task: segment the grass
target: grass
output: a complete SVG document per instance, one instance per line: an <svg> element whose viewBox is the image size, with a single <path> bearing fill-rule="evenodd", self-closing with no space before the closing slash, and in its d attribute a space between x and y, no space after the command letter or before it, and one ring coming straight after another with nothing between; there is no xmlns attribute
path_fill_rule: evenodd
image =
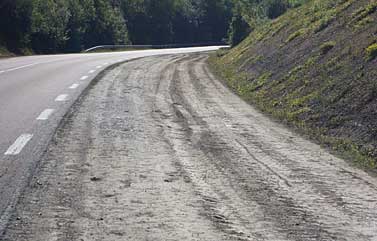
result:
<svg viewBox="0 0 377 241"><path fill-rule="evenodd" d="M356 12L353 13L353 18L359 21L365 18L376 11L377 9L377 1L372 1L372 2L364 7L359 8Z"/></svg>
<svg viewBox="0 0 377 241"><path fill-rule="evenodd" d="M234 69L220 65L216 56L212 56L209 60L209 64L212 70L219 78L223 79L230 88L242 98L255 106L260 110L283 122L296 129L297 131L327 148L344 158L352 160L354 164L361 168L369 170L373 170L377 168L376 160L373 156L375 155L375 148L365 148L360 145L356 144L353 140L345 138L328 135L326 129L313 126L299 119L301 115L311 111L311 108L306 105L307 102L316 98L320 94L318 92L299 98L294 99L288 98L289 108L282 103L284 102L277 100L268 98L268 93L264 92L254 93L250 91L256 88L252 87L251 86L249 81L247 81L247 75L238 72ZM335 122L342 122L339 120L333 120L331 124L335 126Z"/></svg>
<svg viewBox="0 0 377 241"><path fill-rule="evenodd" d="M319 143L354 161L354 163L369 169L377 168L377 113L377 97L377 88L373 93L371 85L377 75L374 60L377 56L377 45L374 35L377 29L370 21L376 19L375 1L365 0L312 0L288 12L280 17L257 27L241 44L230 50L220 52L210 58L209 63L214 72L222 78L234 92L266 113L292 126Z"/></svg>
<svg viewBox="0 0 377 241"><path fill-rule="evenodd" d="M288 43L292 41L298 37L304 34L305 33L305 29L302 29L298 30L295 32L291 34L290 34L285 42Z"/></svg>
<svg viewBox="0 0 377 241"><path fill-rule="evenodd" d="M320 48L321 54L324 55L326 54L335 47L336 43L335 41L329 41L324 43L320 46Z"/></svg>

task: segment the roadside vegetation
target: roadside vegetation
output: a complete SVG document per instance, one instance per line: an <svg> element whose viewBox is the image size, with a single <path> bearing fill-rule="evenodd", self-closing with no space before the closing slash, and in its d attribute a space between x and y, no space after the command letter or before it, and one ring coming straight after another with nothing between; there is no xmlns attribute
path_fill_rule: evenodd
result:
<svg viewBox="0 0 377 241"><path fill-rule="evenodd" d="M76 52L98 45L125 44L158 44L219 42L226 38L229 24L232 14L232 0L102 0L1 0L0 5L0 45L4 51L8 50L18 54L41 53Z"/></svg>
<svg viewBox="0 0 377 241"><path fill-rule="evenodd" d="M260 18L261 25L248 21L251 32L244 41L230 50L221 50L210 59L211 66L226 82L232 89L247 101L254 104L261 110L286 123L295 127L304 134L364 167L375 170L377 166L377 51L377 0L312 0L297 3L280 16L271 20Z"/></svg>
<svg viewBox="0 0 377 241"><path fill-rule="evenodd" d="M153 0L1 0L0 5L0 46L4 49L3 54L9 51L18 54L72 52L77 52L97 45L142 44L150 45L173 44L215 43L228 42L234 46L241 42L253 29L271 19L276 18L291 8L296 8L308 0L161 0L157 1Z"/></svg>
<svg viewBox="0 0 377 241"><path fill-rule="evenodd" d="M270 20L276 18L280 16L290 9L295 8L300 6L310 0L233 0L233 16L232 20L230 24L229 35L229 43L233 46L235 46L248 36L249 33Z"/></svg>
<svg viewBox="0 0 377 241"><path fill-rule="evenodd" d="M11 54L12 53L8 53L10 52L5 48L0 45L0 58L3 57L10 56Z"/></svg>
<svg viewBox="0 0 377 241"><path fill-rule="evenodd" d="M246 100L256 105L263 111L297 128L312 138L366 167L377 168L377 79L377 7L377 0L158 0L1 0L0 5L0 57L14 53L19 54L42 53L77 52L96 45L127 44L160 44L218 42L226 40L234 47L230 50L221 50L209 60L216 72L223 77L231 88Z"/></svg>

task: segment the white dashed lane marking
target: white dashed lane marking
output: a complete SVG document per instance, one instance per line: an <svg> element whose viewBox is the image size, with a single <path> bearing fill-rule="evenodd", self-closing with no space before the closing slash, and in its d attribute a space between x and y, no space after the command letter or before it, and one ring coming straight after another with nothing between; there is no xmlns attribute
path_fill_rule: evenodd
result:
<svg viewBox="0 0 377 241"><path fill-rule="evenodd" d="M18 155L31 139L32 139L33 135L31 134L24 134L17 138L17 139L8 149L4 154L5 155Z"/></svg>
<svg viewBox="0 0 377 241"><path fill-rule="evenodd" d="M68 99L68 95L66 94L61 94L63 95L58 95L60 96L56 97L55 101L58 102L67 101Z"/></svg>
<svg viewBox="0 0 377 241"><path fill-rule="evenodd" d="M98 66L95 68L99 69L103 67L102 66Z"/></svg>
<svg viewBox="0 0 377 241"><path fill-rule="evenodd" d="M76 84L72 84L69 88L70 89L75 89L79 87L79 84L75 83Z"/></svg>
<svg viewBox="0 0 377 241"><path fill-rule="evenodd" d="M87 73L91 74L95 72L95 70L91 70Z"/></svg>
<svg viewBox="0 0 377 241"><path fill-rule="evenodd" d="M81 80L85 80L89 77L88 76L84 76L79 79Z"/></svg>
<svg viewBox="0 0 377 241"><path fill-rule="evenodd" d="M5 72L9 72L25 68L37 65L38 64L40 63L32 63L34 64L30 64L17 67L9 69L7 69L0 71L0 74Z"/></svg>
<svg viewBox="0 0 377 241"><path fill-rule="evenodd" d="M47 109L43 111L37 118L37 120L48 120L48 119L50 116L54 111L54 109Z"/></svg>

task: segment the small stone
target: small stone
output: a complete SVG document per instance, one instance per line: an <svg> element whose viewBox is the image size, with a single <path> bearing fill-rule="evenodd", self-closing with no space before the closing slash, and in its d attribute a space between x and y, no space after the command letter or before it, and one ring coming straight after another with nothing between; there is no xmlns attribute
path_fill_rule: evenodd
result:
<svg viewBox="0 0 377 241"><path fill-rule="evenodd" d="M102 179L98 177L91 177L90 180L94 182L101 181Z"/></svg>

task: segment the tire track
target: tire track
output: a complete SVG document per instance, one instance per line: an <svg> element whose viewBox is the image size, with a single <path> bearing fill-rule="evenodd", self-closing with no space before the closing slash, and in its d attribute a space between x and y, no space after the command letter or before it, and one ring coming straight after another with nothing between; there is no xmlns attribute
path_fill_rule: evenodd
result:
<svg viewBox="0 0 377 241"><path fill-rule="evenodd" d="M267 118L233 94L216 79L206 67L207 54L188 54L145 58L126 63L110 71L88 91L84 97L75 105L56 134L27 190L22 196L2 240L209 240L375 240L377 236L377 183L375 179L358 170Z"/></svg>

